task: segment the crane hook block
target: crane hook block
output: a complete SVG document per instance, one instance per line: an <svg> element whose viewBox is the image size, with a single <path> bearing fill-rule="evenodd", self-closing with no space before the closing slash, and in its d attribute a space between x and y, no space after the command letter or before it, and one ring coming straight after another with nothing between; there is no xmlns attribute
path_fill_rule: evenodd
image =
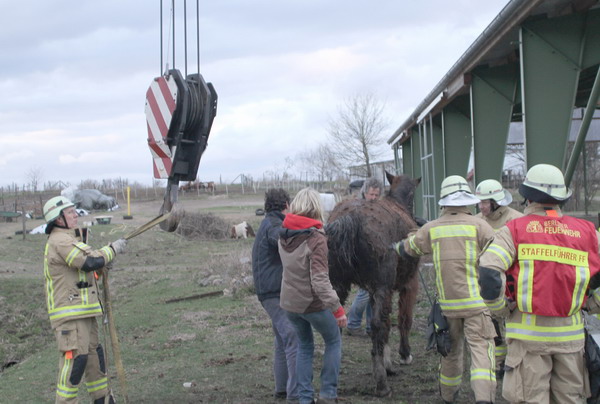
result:
<svg viewBox="0 0 600 404"><path fill-rule="evenodd" d="M152 82L146 94L145 112L148 131L148 143L153 159L153 165L154 177L158 179L168 179L170 184L177 184L181 181L192 181L196 179L198 168L202 154L206 148L208 139L217 108L217 94L212 83L206 83L201 74L190 74L184 79L180 71L176 69L170 69L165 75L155 78Z"/></svg>

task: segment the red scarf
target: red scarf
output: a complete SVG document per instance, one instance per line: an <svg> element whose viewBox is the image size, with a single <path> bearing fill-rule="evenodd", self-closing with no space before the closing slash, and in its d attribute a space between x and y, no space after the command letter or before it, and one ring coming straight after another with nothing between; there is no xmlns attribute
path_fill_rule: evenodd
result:
<svg viewBox="0 0 600 404"><path fill-rule="evenodd" d="M292 230L297 230L308 229L312 227L319 229L321 229L323 226L322 222L314 219L303 216L288 213L285 218L283 222L283 227Z"/></svg>

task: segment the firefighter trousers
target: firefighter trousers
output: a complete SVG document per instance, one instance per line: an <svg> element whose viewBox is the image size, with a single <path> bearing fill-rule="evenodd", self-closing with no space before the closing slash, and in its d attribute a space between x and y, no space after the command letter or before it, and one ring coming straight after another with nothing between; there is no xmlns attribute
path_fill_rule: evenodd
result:
<svg viewBox="0 0 600 404"><path fill-rule="evenodd" d="M459 318L448 318L451 340L451 351L446 357L442 357L441 362L439 379L440 383L440 392L444 401L453 402L462 382L464 349L465 341L471 353L470 382L476 401L495 402L496 386L494 336L497 335L489 313L484 312L469 317Z"/></svg>
<svg viewBox="0 0 600 404"><path fill-rule="evenodd" d="M60 355L59 364L59 371L56 394L56 404L71 404L78 403L78 391L81 381L85 380L86 387L91 398L95 401L108 395L108 381L106 373L103 349L98 340L98 325L95 317L71 320L58 326L55 330Z"/></svg>
<svg viewBox="0 0 600 404"><path fill-rule="evenodd" d="M503 385L502 394L505 399L511 403L546 404L578 404L586 402L586 398L589 394L588 373L584 362L583 350L571 353L542 353L527 351L527 341L511 339L508 343L508 352L506 360L506 370Z"/></svg>

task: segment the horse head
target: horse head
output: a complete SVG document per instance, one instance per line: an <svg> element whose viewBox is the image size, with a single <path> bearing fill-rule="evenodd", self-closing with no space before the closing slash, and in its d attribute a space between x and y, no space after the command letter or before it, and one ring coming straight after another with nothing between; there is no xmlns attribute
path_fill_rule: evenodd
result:
<svg viewBox="0 0 600 404"><path fill-rule="evenodd" d="M387 194L389 196L403 206L412 214L414 201L414 194L416 187L421 183L421 178L415 179L405 175L394 176L386 171L385 173L387 179L390 184L390 189Z"/></svg>

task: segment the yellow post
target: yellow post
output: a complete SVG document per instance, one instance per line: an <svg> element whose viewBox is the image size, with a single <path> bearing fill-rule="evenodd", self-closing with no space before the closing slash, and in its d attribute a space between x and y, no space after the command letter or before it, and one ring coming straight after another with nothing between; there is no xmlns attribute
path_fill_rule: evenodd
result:
<svg viewBox="0 0 600 404"><path fill-rule="evenodd" d="M123 219L132 219L130 207L130 186L128 186L127 189L127 215L123 216Z"/></svg>

